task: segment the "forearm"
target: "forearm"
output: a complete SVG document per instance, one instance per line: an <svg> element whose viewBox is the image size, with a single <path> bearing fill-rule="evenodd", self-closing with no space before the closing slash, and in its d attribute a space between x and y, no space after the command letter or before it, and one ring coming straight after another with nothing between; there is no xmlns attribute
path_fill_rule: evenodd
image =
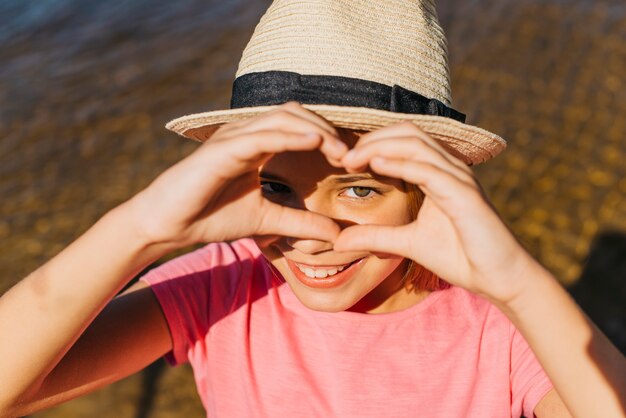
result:
<svg viewBox="0 0 626 418"><path fill-rule="evenodd" d="M532 266L532 278L527 279L527 285L517 299L505 304L496 304L512 321L526 339L566 405L574 417L626 417L626 360L622 355L585 315L559 283L541 265L537 264Z"/></svg>
<svg viewBox="0 0 626 418"><path fill-rule="evenodd" d="M0 298L0 380L2 387L0 394L0 412L19 397L39 384L61 359L88 325L115 294L139 271L162 255L166 249L151 245L138 237L134 230L127 206L123 205L108 213L80 237L55 257L24 279Z"/></svg>

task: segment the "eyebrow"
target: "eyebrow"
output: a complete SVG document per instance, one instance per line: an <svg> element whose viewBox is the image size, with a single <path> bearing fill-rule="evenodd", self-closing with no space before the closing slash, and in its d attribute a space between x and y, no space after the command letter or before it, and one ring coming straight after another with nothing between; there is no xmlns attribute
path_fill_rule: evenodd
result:
<svg viewBox="0 0 626 418"><path fill-rule="evenodd" d="M259 177L264 178L271 180L279 181L285 183L288 181L279 176L270 173L268 172L262 171L259 173Z"/></svg>
<svg viewBox="0 0 626 418"><path fill-rule="evenodd" d="M348 175L338 176L332 177L329 181L339 184L353 183L355 182L367 180L376 180L371 174L367 173L362 174ZM284 183L288 183L288 180L281 177L265 171L261 171L258 176L266 179L278 181Z"/></svg>
<svg viewBox="0 0 626 418"><path fill-rule="evenodd" d="M374 177L369 174L362 174L358 175L354 175L340 176L334 177L330 180L338 184L354 183L355 182L367 180L375 180Z"/></svg>

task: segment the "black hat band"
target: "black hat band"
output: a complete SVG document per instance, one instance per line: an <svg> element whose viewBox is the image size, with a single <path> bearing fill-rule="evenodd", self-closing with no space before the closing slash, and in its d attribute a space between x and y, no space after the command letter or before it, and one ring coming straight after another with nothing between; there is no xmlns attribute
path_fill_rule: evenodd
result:
<svg viewBox="0 0 626 418"><path fill-rule="evenodd" d="M289 101L295 101L305 104L321 104L356 107L364 107L400 113L421 114L447 117L464 123L466 115L447 106L439 100L428 98L398 85L391 87L377 82L341 76L307 75L286 71L265 71L245 74L235 79L232 90L231 103L231 109L282 104Z"/></svg>

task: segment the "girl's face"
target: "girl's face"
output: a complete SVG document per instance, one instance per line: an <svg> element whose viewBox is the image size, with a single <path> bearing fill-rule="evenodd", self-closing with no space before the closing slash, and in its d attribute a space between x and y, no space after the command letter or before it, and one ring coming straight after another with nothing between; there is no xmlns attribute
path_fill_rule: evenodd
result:
<svg viewBox="0 0 626 418"><path fill-rule="evenodd" d="M379 313L403 309L415 303L424 296L404 289L401 283L407 261L400 257L363 252L340 253L333 251L333 243L314 240L275 237L271 239L257 238L257 243L263 253L282 275L300 301L310 309L332 312L351 310L362 312ZM412 221L409 212L408 195L401 180L381 177L370 172L350 174L343 169L332 167L319 151L305 152L292 152L276 155L261 168L260 175L261 187L266 198L279 204L322 214L334 220L343 228L353 224L375 224L402 225ZM350 148L354 146L361 133L344 129L338 129L342 138Z"/></svg>

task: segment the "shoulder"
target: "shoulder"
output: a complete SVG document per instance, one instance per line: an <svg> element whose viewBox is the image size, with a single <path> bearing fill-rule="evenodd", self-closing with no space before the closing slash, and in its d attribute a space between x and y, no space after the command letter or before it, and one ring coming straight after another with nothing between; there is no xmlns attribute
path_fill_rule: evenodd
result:
<svg viewBox="0 0 626 418"><path fill-rule="evenodd" d="M441 292L434 301L428 312L428 323L438 331L445 330L444 337L461 339L468 344L474 344L504 353L510 351L514 328L510 320L494 305L487 300L460 287L451 286L447 288L436 292Z"/></svg>
<svg viewBox="0 0 626 418"><path fill-rule="evenodd" d="M211 306L216 309L220 306L231 302L235 298L245 298L247 293L261 291L267 287L269 280L253 280L253 278L266 278L271 277L271 273L262 254L252 239L247 238L231 242L212 243L191 252L175 258L157 267L141 277L141 281L149 284L162 305L180 305L183 300L188 305L199 309L204 306Z"/></svg>
<svg viewBox="0 0 626 418"><path fill-rule="evenodd" d="M212 243L183 255L176 257L149 271L142 279L150 285L165 281L175 277L183 277L208 275L218 272L226 272L235 273L240 272L249 264L257 263L262 254L252 239L247 238L235 241Z"/></svg>
<svg viewBox="0 0 626 418"><path fill-rule="evenodd" d="M465 318L470 321L474 321L479 318L489 319L500 322L506 323L510 323L507 317L494 305L487 300L465 289L455 286L451 286L438 292L442 292L435 304L438 314L450 315L458 319Z"/></svg>
<svg viewBox="0 0 626 418"><path fill-rule="evenodd" d="M205 337L212 325L249 301L252 295L263 291L269 281L261 278L270 277L271 272L260 251L252 239L244 239L232 242L212 243L191 252L175 258L150 271L141 278L141 282L149 285L160 306L169 328L172 339L173 353L168 358L174 365L187 361L189 348Z"/></svg>

